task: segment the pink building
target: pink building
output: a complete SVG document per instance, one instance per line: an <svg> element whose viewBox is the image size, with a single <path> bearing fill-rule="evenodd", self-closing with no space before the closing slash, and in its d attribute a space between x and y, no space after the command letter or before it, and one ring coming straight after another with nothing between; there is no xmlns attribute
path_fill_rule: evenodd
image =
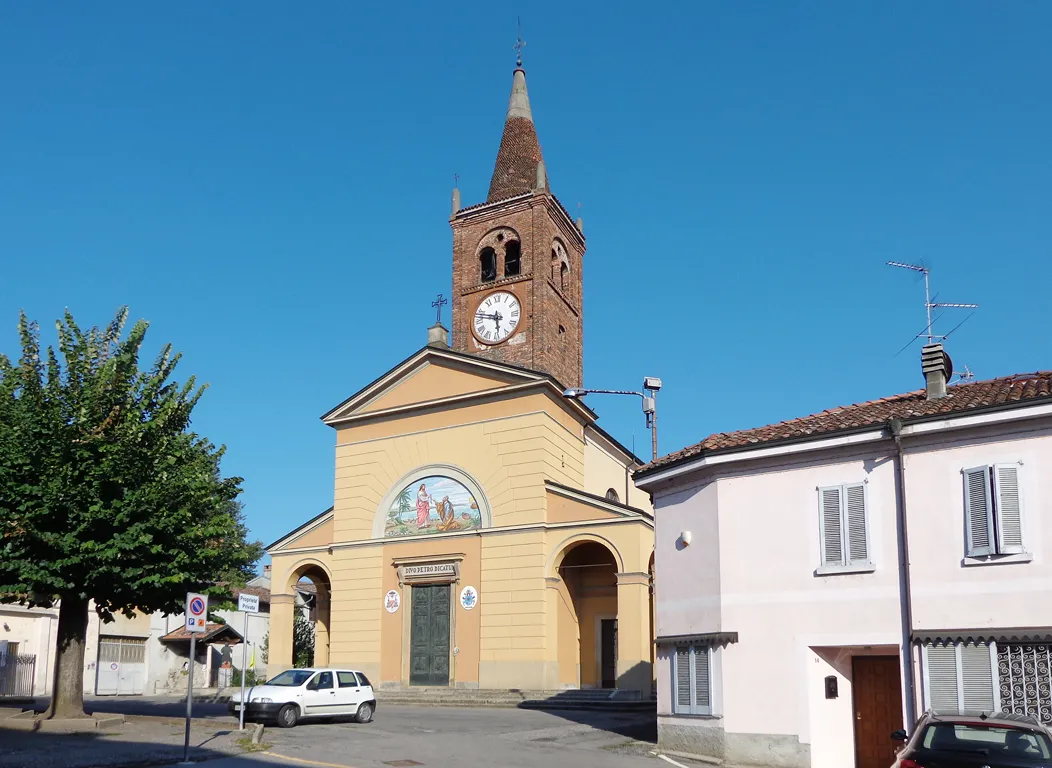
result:
<svg viewBox="0 0 1052 768"><path fill-rule="evenodd" d="M637 485L653 494L656 520L656 621L659 740L665 750L719 758L742 765L886 768L893 760L892 730L909 726L925 708L1021 711L1052 720L1052 371L948 386L949 362L940 345L928 345L923 354L925 389L750 430L719 434L644 467L636 474Z"/></svg>

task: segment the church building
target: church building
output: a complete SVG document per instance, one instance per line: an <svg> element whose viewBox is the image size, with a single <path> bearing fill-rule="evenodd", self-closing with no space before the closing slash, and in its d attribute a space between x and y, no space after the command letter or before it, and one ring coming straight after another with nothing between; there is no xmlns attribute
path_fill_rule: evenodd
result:
<svg viewBox="0 0 1052 768"><path fill-rule="evenodd" d="M347 665L365 672L376 687L431 686L496 689L620 688L650 695L653 677L653 515L649 496L635 487L630 474L643 463L596 424L596 414L577 399L563 398L564 387L582 387L584 234L551 191L520 62L514 72L504 129L486 202L462 208L456 191L450 223L453 235L452 339L439 322L429 330L429 343L321 417L334 431L336 445L334 506L285 535L266 550L273 559L269 674L292 666L294 594L302 578L317 586L315 665Z"/></svg>

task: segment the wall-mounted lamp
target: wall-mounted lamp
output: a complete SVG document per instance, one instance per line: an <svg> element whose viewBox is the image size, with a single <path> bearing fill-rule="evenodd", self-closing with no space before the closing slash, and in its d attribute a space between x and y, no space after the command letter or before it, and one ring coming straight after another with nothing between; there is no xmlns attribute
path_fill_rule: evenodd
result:
<svg viewBox="0 0 1052 768"><path fill-rule="evenodd" d="M9 624L5 622L3 625L3 628L4 630L9 632L10 630Z"/></svg>
<svg viewBox="0 0 1052 768"><path fill-rule="evenodd" d="M691 530L681 532L680 536L680 540L684 546L689 546L691 542L692 538Z"/></svg>

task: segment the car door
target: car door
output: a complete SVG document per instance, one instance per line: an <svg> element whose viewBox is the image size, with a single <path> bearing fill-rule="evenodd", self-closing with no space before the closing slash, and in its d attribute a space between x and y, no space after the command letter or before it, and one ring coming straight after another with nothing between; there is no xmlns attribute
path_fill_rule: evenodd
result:
<svg viewBox="0 0 1052 768"><path fill-rule="evenodd" d="M361 687L353 671L341 670L336 673L338 685L337 697L343 708L342 712L348 714L356 714L359 704L364 700Z"/></svg>
<svg viewBox="0 0 1052 768"><path fill-rule="evenodd" d="M334 683L332 671L320 671L306 683L302 699L305 716L321 716L339 713L337 698L337 690Z"/></svg>

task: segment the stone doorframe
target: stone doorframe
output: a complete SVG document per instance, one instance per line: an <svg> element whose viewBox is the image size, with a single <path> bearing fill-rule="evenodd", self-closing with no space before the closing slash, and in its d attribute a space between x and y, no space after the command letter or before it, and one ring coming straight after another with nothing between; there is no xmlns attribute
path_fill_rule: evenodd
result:
<svg viewBox="0 0 1052 768"><path fill-rule="evenodd" d="M401 604L403 608L402 613L402 648L400 669L401 685L406 688L410 687L412 620L412 590L414 585L439 585L448 584L450 588L450 629L449 688L456 688L456 657L459 651L456 640L456 606L460 603L456 588L460 583L460 564L466 556L462 553L440 555L393 558L392 563L398 571ZM452 565L450 572L419 574L413 572L417 566L444 566Z"/></svg>

